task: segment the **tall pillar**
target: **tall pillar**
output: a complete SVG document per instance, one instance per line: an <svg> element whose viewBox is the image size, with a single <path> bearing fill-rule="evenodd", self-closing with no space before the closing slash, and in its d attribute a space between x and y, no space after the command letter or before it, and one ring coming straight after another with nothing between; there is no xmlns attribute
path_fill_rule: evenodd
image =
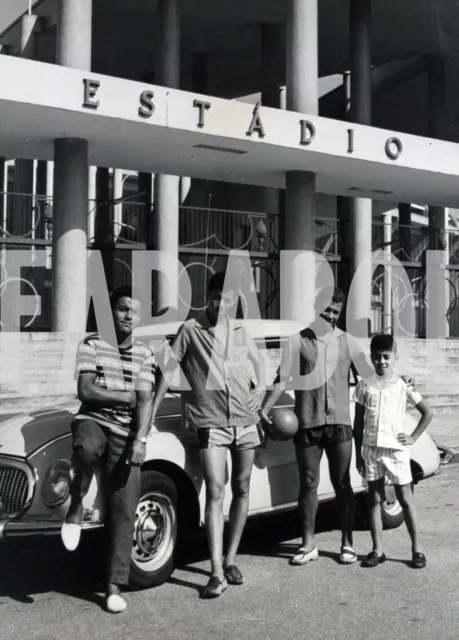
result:
<svg viewBox="0 0 459 640"><path fill-rule="evenodd" d="M351 326L346 326L349 332L367 337L370 326L368 317L371 299L372 275L371 270L358 270L359 265L372 254L372 200L367 198L355 198L350 201L349 238L351 243L346 252L349 256L350 280L358 293L349 302L347 309L347 319L351 321ZM350 121L371 126L371 0L351 0L350 9L350 68L351 72L350 83L351 96L350 115Z"/></svg>
<svg viewBox="0 0 459 640"><path fill-rule="evenodd" d="M7 171L6 162L5 157L0 157L0 224L3 229L5 228L5 223L4 216L6 212L5 209L5 179Z"/></svg>
<svg viewBox="0 0 459 640"><path fill-rule="evenodd" d="M155 236L148 235L151 240L153 249L168 253L178 259L179 243L179 177L166 175L155 175L154 196L155 205L150 217ZM158 0L158 36L157 69L156 78L159 85L174 88L180 88L180 25L179 0ZM162 270L154 272L153 287L153 307L155 315L159 315L169 309L177 309L179 304L178 297L178 264L173 274L169 265L165 261Z"/></svg>
<svg viewBox="0 0 459 640"><path fill-rule="evenodd" d="M318 0L289 0L287 19L286 58L286 87L287 109L310 115L318 115ZM284 227L285 249L315 252L315 173L294 171L286 174L285 223ZM287 297L283 295L282 317L303 321L310 318L311 311L314 307L315 293L315 261L312 252L308 261L308 274L292 263L281 284L285 287L289 283L292 288Z"/></svg>
<svg viewBox="0 0 459 640"><path fill-rule="evenodd" d="M91 62L92 44L91 40L92 32L92 0L58 0L58 22L57 45L57 63L63 66L85 70L91 70Z"/></svg>
<svg viewBox="0 0 459 640"><path fill-rule="evenodd" d="M428 78L428 135L433 138L444 139L445 135L445 108L446 100L445 63L443 59L432 55L429 59ZM428 287L427 311L431 319L428 332L428 337L436 337L441 338L449 336L449 324L447 320L446 313L449 300L448 270L435 261L440 272L437 276L439 280L435 286ZM446 208L440 207L429 207L428 215L429 225L428 249L444 252L443 262L446 268L448 256L447 246L448 242L448 212Z"/></svg>
<svg viewBox="0 0 459 640"><path fill-rule="evenodd" d="M114 203L113 207L114 237L114 241L117 240L122 230L122 217L123 207L122 201L123 195L123 173L121 169L117 169L113 168L113 197Z"/></svg>
<svg viewBox="0 0 459 640"><path fill-rule="evenodd" d="M96 208L95 221L94 240L95 248L101 251L107 285L109 291L113 291L113 244L114 240L113 233L113 208L111 204L110 191L110 180L109 169L104 167L98 167L96 173Z"/></svg>
<svg viewBox="0 0 459 640"><path fill-rule="evenodd" d="M53 280L52 331L84 332L86 328L86 266L88 195L89 174L88 159L88 141L81 139L56 139L54 143L54 190L52 276ZM90 71L91 62L92 0L58 0L58 18L56 64Z"/></svg>
<svg viewBox="0 0 459 640"><path fill-rule="evenodd" d="M52 331L76 333L84 332L86 323L86 262L88 190L88 144L86 140L66 138L54 140L55 156L54 187L54 211L52 252L52 295L53 299L52 310Z"/></svg>
<svg viewBox="0 0 459 640"><path fill-rule="evenodd" d="M14 199L14 208L10 231L11 235L23 236L31 232L33 224L33 197L34 165L33 160L17 158L15 162L14 187L14 191L17 195ZM23 15L21 19L20 42L20 57L32 60L36 58L36 31L39 18L35 15Z"/></svg>

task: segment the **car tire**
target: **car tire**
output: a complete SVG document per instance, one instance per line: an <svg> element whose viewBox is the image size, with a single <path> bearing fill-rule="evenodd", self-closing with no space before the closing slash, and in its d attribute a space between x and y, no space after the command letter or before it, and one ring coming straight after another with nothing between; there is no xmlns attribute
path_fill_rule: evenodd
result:
<svg viewBox="0 0 459 640"><path fill-rule="evenodd" d="M385 487L385 494L386 498L382 504L382 523L384 529L392 529L400 527L404 521L404 515L402 507L396 496L394 485L390 482L386 480Z"/></svg>
<svg viewBox="0 0 459 640"><path fill-rule="evenodd" d="M178 530L178 518L177 514L178 494L176 485L169 477L161 473L154 471L144 470L141 475L141 496L136 510L135 527L131 560L129 582L130 586L136 589L141 589L158 586L166 582L173 572Z"/></svg>

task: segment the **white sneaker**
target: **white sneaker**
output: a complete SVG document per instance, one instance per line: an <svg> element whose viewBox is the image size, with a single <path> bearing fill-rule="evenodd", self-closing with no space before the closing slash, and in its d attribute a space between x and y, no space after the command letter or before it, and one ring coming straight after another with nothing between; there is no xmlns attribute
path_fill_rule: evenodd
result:
<svg viewBox="0 0 459 640"><path fill-rule="evenodd" d="M64 522L61 529L61 538L63 543L65 547L68 551L74 551L78 546L80 540L81 534L81 524L76 524Z"/></svg>
<svg viewBox="0 0 459 640"><path fill-rule="evenodd" d="M304 547L300 547L297 552L290 560L290 564L295 566L299 566L304 565L310 562L318 559L319 555L317 547L316 546L310 551L308 553Z"/></svg>
<svg viewBox="0 0 459 640"><path fill-rule="evenodd" d="M126 602L122 596L118 594L113 594L108 596L106 600L106 607L108 612L113 613L119 613L125 610L127 606Z"/></svg>

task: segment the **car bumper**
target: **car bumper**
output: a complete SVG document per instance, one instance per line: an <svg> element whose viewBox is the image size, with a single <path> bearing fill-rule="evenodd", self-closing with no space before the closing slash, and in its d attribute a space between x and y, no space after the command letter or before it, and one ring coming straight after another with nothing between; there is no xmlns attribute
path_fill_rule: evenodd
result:
<svg viewBox="0 0 459 640"><path fill-rule="evenodd" d="M0 541L8 539L30 536L55 535L59 534L62 526L61 522L20 521L13 519L4 518L0 520ZM90 530L99 528L104 525L99 524L85 523L82 527L83 530Z"/></svg>

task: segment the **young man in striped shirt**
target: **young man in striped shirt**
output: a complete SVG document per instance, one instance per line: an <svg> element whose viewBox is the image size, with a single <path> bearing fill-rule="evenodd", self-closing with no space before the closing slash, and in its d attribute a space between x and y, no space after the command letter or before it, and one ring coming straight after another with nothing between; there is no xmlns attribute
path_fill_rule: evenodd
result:
<svg viewBox="0 0 459 640"><path fill-rule="evenodd" d="M151 425L152 395L154 388L156 366L152 351L145 345L133 338L133 331L140 321L141 304L129 286L114 291L110 299L116 338L115 345L97 333L88 336L79 344L76 365L76 376L78 380L78 396L82 403L72 424L73 440L71 499L69 510L62 528L62 540L68 550L74 550L79 544L83 514L83 498L88 491L97 465L102 464L107 496L107 523L110 535L106 603L108 611L118 613L127 607L119 589L128 582L135 514L140 492L140 466L144 462L146 451L146 439Z"/></svg>

